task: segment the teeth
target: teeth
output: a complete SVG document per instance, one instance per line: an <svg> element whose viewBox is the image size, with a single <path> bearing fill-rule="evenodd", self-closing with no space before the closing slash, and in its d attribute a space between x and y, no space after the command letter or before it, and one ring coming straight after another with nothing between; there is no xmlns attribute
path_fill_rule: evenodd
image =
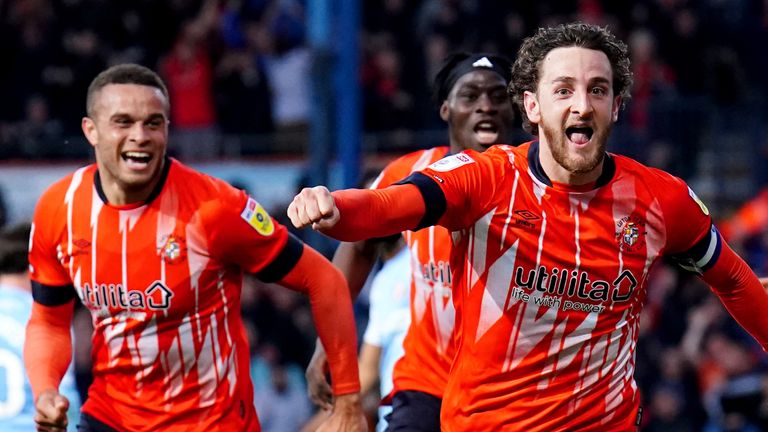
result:
<svg viewBox="0 0 768 432"><path fill-rule="evenodd" d="M125 152L125 156L127 157L134 158L146 158L150 157L150 154L145 152L141 152L129 151L130 152Z"/></svg>

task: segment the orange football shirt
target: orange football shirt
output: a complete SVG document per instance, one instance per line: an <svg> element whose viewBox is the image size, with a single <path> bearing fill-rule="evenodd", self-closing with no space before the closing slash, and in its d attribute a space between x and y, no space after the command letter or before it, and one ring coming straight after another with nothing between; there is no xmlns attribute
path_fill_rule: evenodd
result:
<svg viewBox="0 0 768 432"><path fill-rule="evenodd" d="M147 204L116 206L107 204L99 185L95 164L84 167L50 187L42 196L35 213L30 258L32 279L49 296L67 296L61 290L73 290L91 313L94 326L92 355L94 380L82 411L116 429L136 431L259 431L249 370L248 344L240 313L240 301L243 271L259 274L284 261L288 271L299 257L286 257L287 229L275 222L253 198L223 182L189 168L172 159L168 159L161 184Z"/></svg>
<svg viewBox="0 0 768 432"><path fill-rule="evenodd" d="M411 322L403 342L404 355L395 365L393 373L394 392L406 390L420 391L442 398L455 349L453 338L455 313L451 294L452 288L450 262L451 239L449 231L439 226L433 226L416 231L407 231L403 233L410 251L412 270L410 300ZM445 146L409 153L388 164L372 185L373 189L386 187L404 178L413 172L424 168L449 154L449 148Z"/></svg>
<svg viewBox="0 0 768 432"><path fill-rule="evenodd" d="M691 270L702 271L716 261L721 243L707 210L682 180L619 155L606 156L604 172L596 184L579 188L550 182L538 162L538 142L516 147L497 145L481 154L471 150L444 158L406 180L420 187L428 209L422 226L437 222L451 231L453 242L450 264L453 272L453 293L457 319L457 351L443 399L441 422L444 431L635 431L640 399L633 375L635 364L634 353L649 269L661 255L677 255Z"/></svg>

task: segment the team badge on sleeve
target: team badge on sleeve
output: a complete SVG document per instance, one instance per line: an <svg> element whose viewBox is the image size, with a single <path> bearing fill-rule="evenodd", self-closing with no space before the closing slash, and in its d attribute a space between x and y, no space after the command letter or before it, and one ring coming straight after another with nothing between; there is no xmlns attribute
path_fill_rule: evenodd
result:
<svg viewBox="0 0 768 432"><path fill-rule="evenodd" d="M690 187L688 187L689 195L698 205L704 214L708 216L709 215L709 211L705 204L703 203L693 191Z"/></svg>
<svg viewBox="0 0 768 432"><path fill-rule="evenodd" d="M259 233L264 236L270 236L274 231L274 225L271 218L264 208L254 199L249 196L245 206L240 216Z"/></svg>
<svg viewBox="0 0 768 432"><path fill-rule="evenodd" d="M450 155L428 166L432 170L440 172L447 172L455 169L464 165L470 164L475 162L470 156L464 153L460 153L458 154Z"/></svg>

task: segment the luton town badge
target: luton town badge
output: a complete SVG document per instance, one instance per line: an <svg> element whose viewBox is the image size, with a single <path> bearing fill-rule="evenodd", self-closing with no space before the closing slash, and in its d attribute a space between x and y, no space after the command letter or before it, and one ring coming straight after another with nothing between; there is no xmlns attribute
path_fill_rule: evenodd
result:
<svg viewBox="0 0 768 432"><path fill-rule="evenodd" d="M632 217L624 217L617 222L617 227L616 238L620 248L625 251L634 251L642 246L641 238L645 236L645 226L643 222L636 218Z"/></svg>
<svg viewBox="0 0 768 432"><path fill-rule="evenodd" d="M169 264L174 264L178 262L183 258L185 253L184 240L182 237L171 235L166 237L159 249L158 252L161 258L164 261Z"/></svg>

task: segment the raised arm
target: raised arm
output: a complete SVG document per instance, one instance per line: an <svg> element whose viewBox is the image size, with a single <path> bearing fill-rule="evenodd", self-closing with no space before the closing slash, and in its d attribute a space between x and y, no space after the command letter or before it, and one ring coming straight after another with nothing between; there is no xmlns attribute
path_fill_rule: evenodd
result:
<svg viewBox="0 0 768 432"><path fill-rule="evenodd" d="M382 237L417 228L425 214L425 204L419 189L411 184L397 184L383 189L373 190L349 189L332 192L322 186L303 189L294 199L288 208L288 215L295 227L300 228L308 226L338 240L347 241L356 241L376 237Z"/></svg>

